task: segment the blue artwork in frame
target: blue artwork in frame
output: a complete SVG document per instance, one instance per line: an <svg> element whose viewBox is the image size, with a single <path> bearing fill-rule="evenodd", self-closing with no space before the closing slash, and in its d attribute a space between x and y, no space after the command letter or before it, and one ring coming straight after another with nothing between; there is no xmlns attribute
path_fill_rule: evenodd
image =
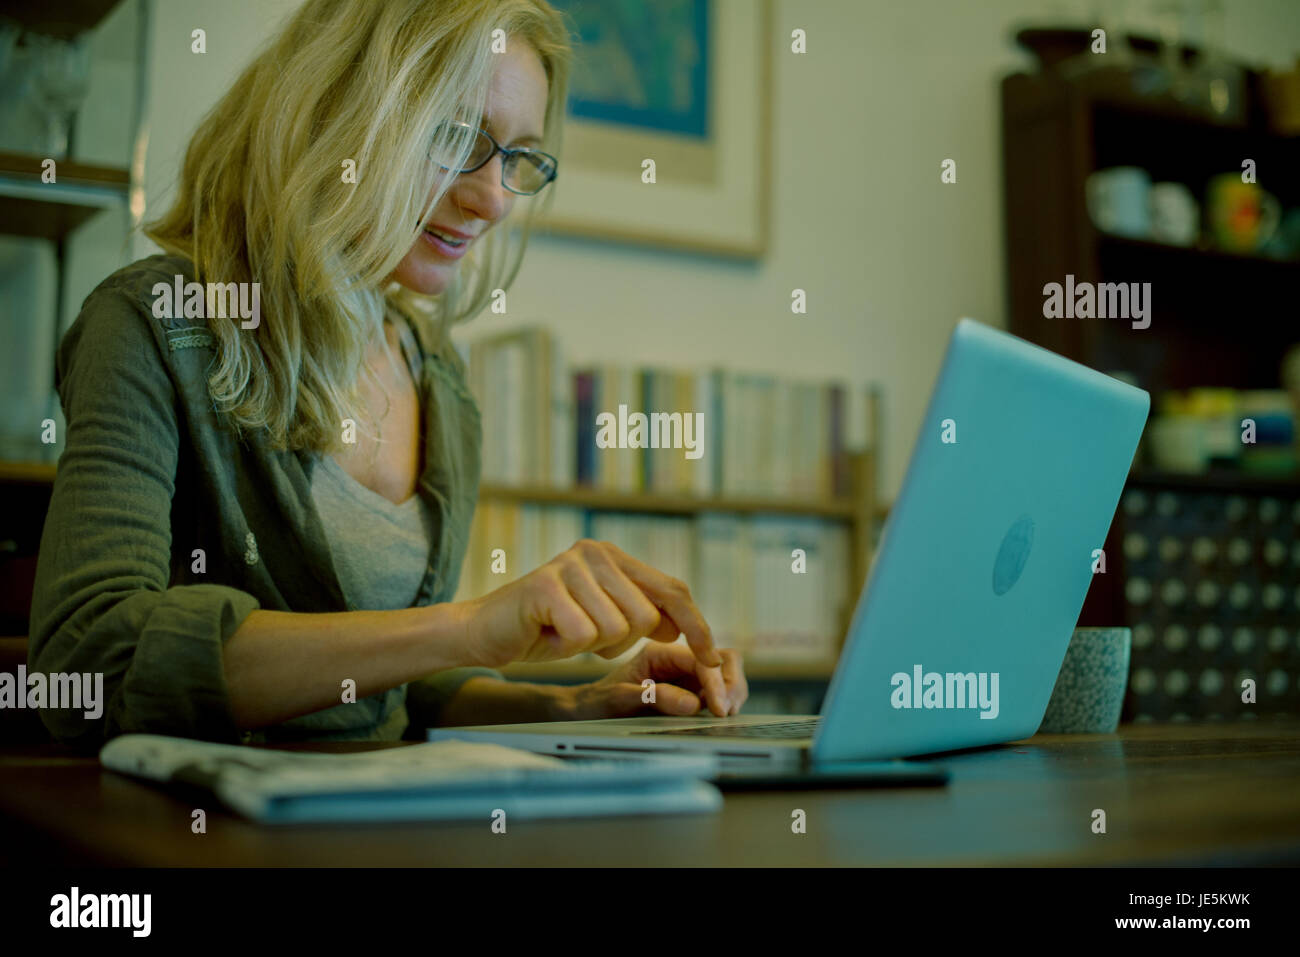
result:
<svg viewBox="0 0 1300 957"><path fill-rule="evenodd" d="M575 60L571 77L568 111L571 116L707 140L710 134L709 97L709 0L552 0L552 4L566 13L574 32Z"/></svg>

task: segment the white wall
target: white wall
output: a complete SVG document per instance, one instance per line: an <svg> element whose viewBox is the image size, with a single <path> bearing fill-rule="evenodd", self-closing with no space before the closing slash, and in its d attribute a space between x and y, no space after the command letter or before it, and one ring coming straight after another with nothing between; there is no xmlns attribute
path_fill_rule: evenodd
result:
<svg viewBox="0 0 1300 957"><path fill-rule="evenodd" d="M150 47L149 142L146 164L146 220L161 214L170 202L190 137L201 119L232 84L239 73L272 34L284 17L300 4L296 0L153 0ZM205 30L206 53L192 53L192 33L196 28ZM144 256L159 251L151 241L139 236L136 256Z"/></svg>
<svg viewBox="0 0 1300 957"><path fill-rule="evenodd" d="M465 328L466 339L541 320L551 323L574 359L703 366L716 364L802 376L868 379L882 384L886 403L883 494L892 499L902 476L948 332L962 314L1004 326L998 86L1001 75L1032 62L1012 43L1013 24L1071 22L1086 26L1108 5L1079 0L775 0L772 125L773 172L770 253L761 263L749 264L564 238L538 238L508 298L509 316L483 315ZM167 0L154 3L147 173L150 216L169 199L186 142L198 120L293 3L289 0ZM1227 47L1251 63L1287 63L1300 53L1300 21L1294 0L1230 0L1227 12ZM788 34L797 26L808 32L808 53L788 54ZM949 156L959 164L957 185L941 185L938 165ZM808 290L808 315L790 314L790 290ZM190 53L190 32L198 26L207 30L207 54ZM1129 24L1140 28L1152 23L1144 3L1132 3ZM137 256L153 251L142 239Z"/></svg>

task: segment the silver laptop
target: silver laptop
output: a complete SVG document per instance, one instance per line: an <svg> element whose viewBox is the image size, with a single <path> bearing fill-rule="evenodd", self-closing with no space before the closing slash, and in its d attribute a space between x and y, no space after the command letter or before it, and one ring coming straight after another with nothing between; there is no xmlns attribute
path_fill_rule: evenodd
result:
<svg viewBox="0 0 1300 957"><path fill-rule="evenodd" d="M643 757L669 752L705 752L715 755L722 769L813 767L934 753L1019 740L1037 732L1093 574L1096 549L1102 548L1149 410L1149 394L987 326L965 319L956 325L899 494L892 507L819 716L759 715L630 718L431 729L429 738L487 741L543 753L576 757Z"/></svg>

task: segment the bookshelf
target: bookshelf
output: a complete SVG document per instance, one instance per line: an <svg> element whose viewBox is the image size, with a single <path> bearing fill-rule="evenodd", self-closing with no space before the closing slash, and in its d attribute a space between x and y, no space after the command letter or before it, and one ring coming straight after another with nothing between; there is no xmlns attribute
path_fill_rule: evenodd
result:
<svg viewBox="0 0 1300 957"><path fill-rule="evenodd" d="M491 484L480 487L479 501L571 506L592 511L687 516L718 512L751 515L803 516L827 520L847 527L851 544L846 593L856 598L869 569L875 529L884 512L877 504L874 451L868 450L852 456L855 493L842 499L820 501L776 498L698 497L613 492L583 488L515 487ZM745 659L746 678L752 683L824 683L831 678L839 648L837 644L836 655L817 661L769 661ZM512 664L501 670L504 675L515 680L563 683L577 683L598 679L616 665L610 661L567 661ZM841 639L847 631L852 603L840 609L837 624ZM869 398L871 416L878 414L878 398L873 392Z"/></svg>
<svg viewBox="0 0 1300 957"><path fill-rule="evenodd" d="M475 341L467 356L470 386L484 412L484 474L458 598L486 593L532 570L583 537L609 541L686 582L722 644L742 648L750 684L815 686L829 680L868 568L881 509L876 498L880 400L876 389L837 382L809 382L722 368L680 370L595 363L571 368L562 361L561 345L536 326ZM661 413L704 409L708 436L699 462L684 462L673 446L611 446L599 444L590 425L596 413L623 406ZM587 655L565 661L509 665L502 672L515 679L571 683L596 679L621 663ZM792 547L803 548L807 542L807 578L791 577ZM487 571L492 555L508 555L508 566ZM809 433L826 437L808 444Z"/></svg>

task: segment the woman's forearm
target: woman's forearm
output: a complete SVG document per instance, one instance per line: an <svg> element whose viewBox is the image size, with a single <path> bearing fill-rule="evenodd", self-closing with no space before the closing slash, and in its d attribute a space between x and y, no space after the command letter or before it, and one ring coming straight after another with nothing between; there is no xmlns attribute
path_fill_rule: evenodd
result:
<svg viewBox="0 0 1300 957"><path fill-rule="evenodd" d="M457 726L483 724L518 723L564 720L572 716L572 687L499 680L491 677L479 676L466 680L441 710L438 722L439 726Z"/></svg>
<svg viewBox="0 0 1300 957"><path fill-rule="evenodd" d="M461 605L446 603L391 611L365 611L309 614L261 610L253 611L224 644L224 670L232 713L240 730L272 725L342 703L345 680L354 681L356 701L439 671L467 664L461 657Z"/></svg>

